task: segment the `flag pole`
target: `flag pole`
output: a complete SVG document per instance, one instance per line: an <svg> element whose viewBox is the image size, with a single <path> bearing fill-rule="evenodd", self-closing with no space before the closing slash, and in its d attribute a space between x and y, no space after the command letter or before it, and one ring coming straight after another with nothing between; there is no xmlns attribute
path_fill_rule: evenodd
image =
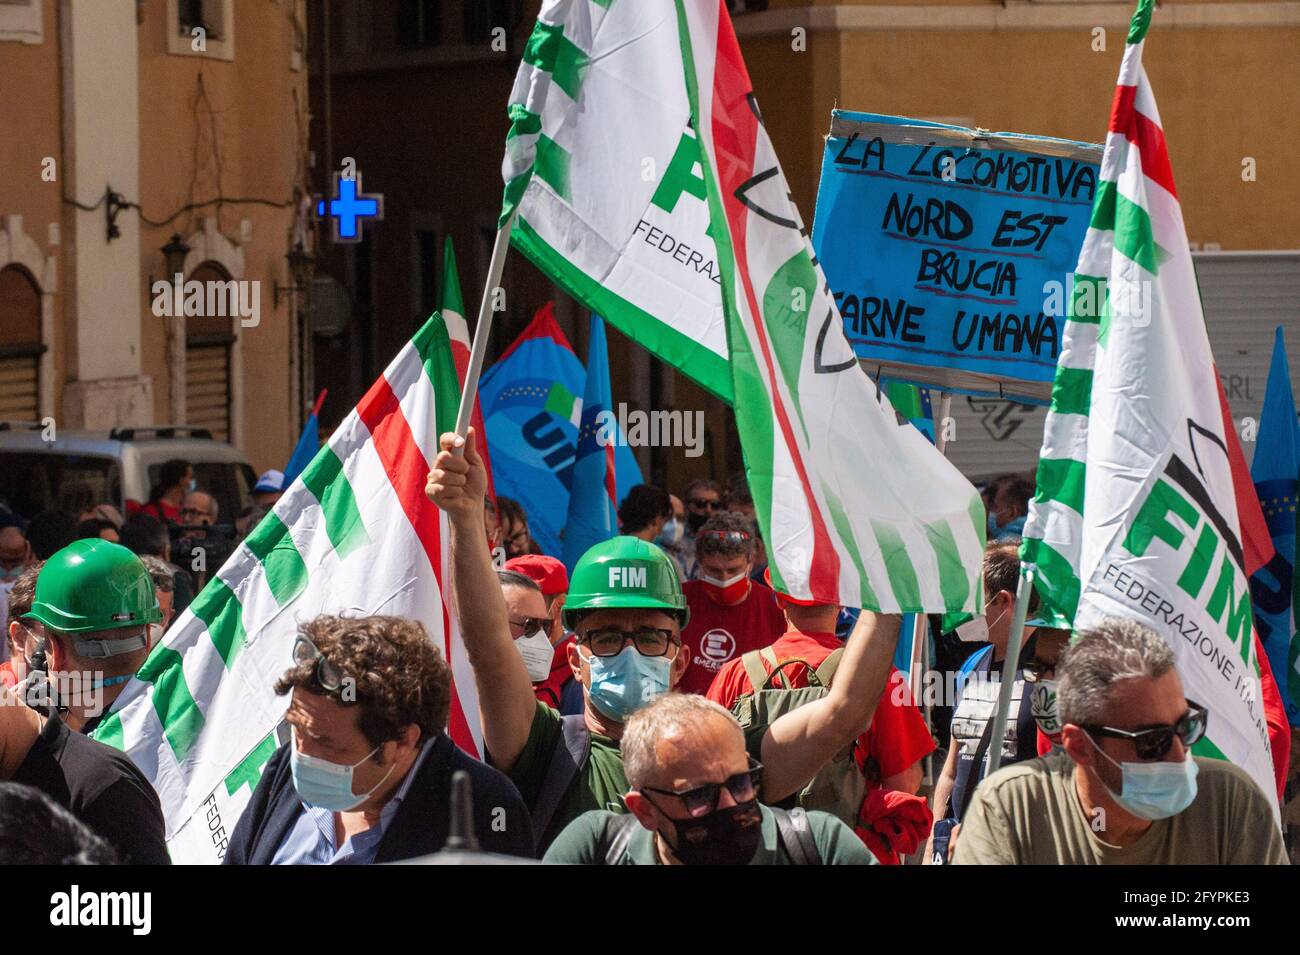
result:
<svg viewBox="0 0 1300 955"><path fill-rule="evenodd" d="M500 284L512 229L517 212L517 206L497 232L490 261L487 280L482 297L462 393L456 424L456 433L464 437L470 425L492 321L494 293Z"/></svg>
<svg viewBox="0 0 1300 955"><path fill-rule="evenodd" d="M1020 577L1003 668L1003 672L990 737L992 744L989 749L987 776L995 772L999 767L1002 755L1002 741L1004 737L1018 662L1023 645L1023 632L1030 598L1033 588L1034 571L1022 564Z"/></svg>

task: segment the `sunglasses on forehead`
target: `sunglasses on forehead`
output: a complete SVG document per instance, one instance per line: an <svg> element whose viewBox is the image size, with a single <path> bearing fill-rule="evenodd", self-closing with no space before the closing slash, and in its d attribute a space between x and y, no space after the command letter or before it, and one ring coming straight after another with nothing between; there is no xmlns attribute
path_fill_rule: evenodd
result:
<svg viewBox="0 0 1300 955"><path fill-rule="evenodd" d="M738 543L744 543L751 540L751 536L748 532L733 530L709 530L701 531L697 536L700 538L707 538Z"/></svg>
<svg viewBox="0 0 1300 955"><path fill-rule="evenodd" d="M1170 752L1175 734L1188 749L1204 737L1208 722L1208 711L1202 706L1188 699L1189 710L1175 724L1151 727L1136 731L1127 731L1105 726L1089 724L1080 727L1096 739L1105 737L1128 740L1133 743L1136 755L1143 760L1161 760Z"/></svg>
<svg viewBox="0 0 1300 955"><path fill-rule="evenodd" d="M300 635L296 638L293 648L293 663L299 666L314 666L314 681L326 693L332 695L339 694L345 678L341 669L327 659L306 635Z"/></svg>

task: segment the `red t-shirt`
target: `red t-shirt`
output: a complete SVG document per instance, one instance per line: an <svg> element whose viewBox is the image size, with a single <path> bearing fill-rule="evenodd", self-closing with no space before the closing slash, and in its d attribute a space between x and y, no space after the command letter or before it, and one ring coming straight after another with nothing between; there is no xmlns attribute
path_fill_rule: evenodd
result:
<svg viewBox="0 0 1300 955"><path fill-rule="evenodd" d="M753 581L748 594L740 603L730 606L719 604L710 597L703 581L693 580L682 584L690 614L689 624L682 632L683 652L689 653L690 663L676 689L683 692L705 695L721 668L745 653L771 645L786 629L785 619L770 588Z"/></svg>
<svg viewBox="0 0 1300 955"><path fill-rule="evenodd" d="M127 499L126 504L126 513L128 517L141 513L154 517L164 523L179 523L180 517L180 508L163 499L153 502L143 504L133 499Z"/></svg>
<svg viewBox="0 0 1300 955"><path fill-rule="evenodd" d="M878 766L880 779L892 776L910 767L935 749L935 744L901 674L891 667L891 675L867 731L860 736L854 752L861 767L870 759ZM781 636L772 646L778 660L801 659L814 669L843 644L833 633L807 633L792 631ZM708 698L730 710L739 697L754 690L742 662L736 659L722 668L707 694ZM792 686L808 686L807 667L789 666L781 670ZM761 661L766 671L771 672L765 661Z"/></svg>

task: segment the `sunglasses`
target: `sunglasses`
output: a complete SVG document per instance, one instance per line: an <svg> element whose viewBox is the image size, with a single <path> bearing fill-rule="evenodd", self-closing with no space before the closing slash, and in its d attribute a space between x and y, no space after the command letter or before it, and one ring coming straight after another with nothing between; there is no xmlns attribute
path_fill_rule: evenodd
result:
<svg viewBox="0 0 1300 955"><path fill-rule="evenodd" d="M678 643L671 630L659 628L643 627L633 631L627 631L612 627L589 630L580 636L579 642L586 644L594 656L607 657L617 656L630 641L641 655L652 657L666 655L670 646Z"/></svg>
<svg viewBox="0 0 1300 955"><path fill-rule="evenodd" d="M338 694L341 689L345 678L341 670L324 656L309 638L300 634L296 639L293 648L293 663L298 666L314 666L314 679L320 688L330 694Z"/></svg>
<svg viewBox="0 0 1300 955"><path fill-rule="evenodd" d="M703 538L707 538L734 543L742 544L751 540L751 535L747 532L743 531L725 530L709 530L700 532L698 537Z"/></svg>
<svg viewBox="0 0 1300 955"><path fill-rule="evenodd" d="M526 617L522 621L508 620L511 629L512 637L516 639L535 634L550 627L552 621L548 618Z"/></svg>
<svg viewBox="0 0 1300 955"><path fill-rule="evenodd" d="M689 814L694 818L716 811L724 787L738 804L757 798L761 786L764 768L761 764L749 756L750 768L727 779L721 783L710 783L683 791L667 790L646 786L640 787L641 791L654 793L679 799Z"/></svg>
<svg viewBox="0 0 1300 955"><path fill-rule="evenodd" d="M1208 721L1208 711L1202 706L1188 699L1189 711L1174 725L1157 726L1137 731L1127 731L1099 725L1084 725L1080 727L1096 739L1104 737L1129 740L1133 743L1137 757L1143 760L1162 760L1170 752L1175 734L1181 740L1184 746L1190 748L1205 735Z"/></svg>
<svg viewBox="0 0 1300 955"><path fill-rule="evenodd" d="M694 509L701 510L707 509L710 510L716 510L721 508L721 502L712 500L700 499L690 499L687 504Z"/></svg>

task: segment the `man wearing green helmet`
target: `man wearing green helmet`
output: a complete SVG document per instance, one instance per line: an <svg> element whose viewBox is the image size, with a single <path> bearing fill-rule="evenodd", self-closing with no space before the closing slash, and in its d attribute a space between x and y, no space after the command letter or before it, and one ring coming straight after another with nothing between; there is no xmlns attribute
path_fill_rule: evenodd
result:
<svg viewBox="0 0 1300 955"><path fill-rule="evenodd" d="M527 670L512 641L504 602L482 533L486 475L472 428L467 438L445 433L425 492L448 516L451 529L453 595L476 685L488 760L513 779L529 807L542 849L575 817L593 808L625 811L620 797L628 788L619 746L625 721L637 707L674 688L690 663L682 649L681 632L689 614L673 560L654 544L631 537L615 538L592 547L574 567L563 613L565 627L578 635L568 652L570 666L585 692L583 716L565 718L535 699ZM887 680L898 634L899 617L864 613L847 647L835 683L826 697L801 707L758 731L750 742L751 753L765 765L764 800L775 803L798 791L840 750L867 728Z"/></svg>
<svg viewBox="0 0 1300 955"><path fill-rule="evenodd" d="M49 557L37 577L31 610L22 617L31 635L27 649L33 669L47 674L55 708L16 704L33 703L32 674L12 692L0 686L0 778L40 789L114 846L123 862L166 865L169 861L164 839L164 823L159 800L146 778L125 753L82 735L97 721L148 654L152 628L162 620L149 572L131 550L97 538L78 540Z"/></svg>
<svg viewBox="0 0 1300 955"><path fill-rule="evenodd" d="M139 557L121 545L100 539L79 539L51 556L38 577L32 608L24 618L34 632L38 647L44 649L45 669L50 676L54 701L69 729L90 734L143 662L161 628L162 615L149 572Z"/></svg>

